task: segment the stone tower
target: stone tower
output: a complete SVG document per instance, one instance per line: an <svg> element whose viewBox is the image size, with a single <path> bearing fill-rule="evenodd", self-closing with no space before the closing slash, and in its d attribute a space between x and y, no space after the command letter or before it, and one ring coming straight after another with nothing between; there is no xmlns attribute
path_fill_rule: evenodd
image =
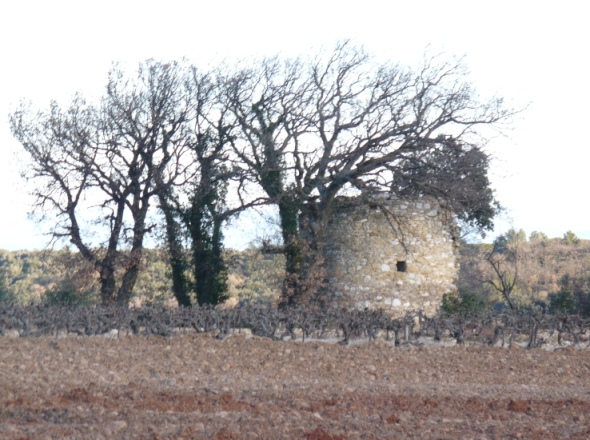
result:
<svg viewBox="0 0 590 440"><path fill-rule="evenodd" d="M357 199L339 198L327 231L324 251L327 285L325 297L332 307L350 306L362 309L382 308L391 316L399 316L410 310L421 310L430 317L437 312L441 303L443 294L455 291L459 265L457 246L455 242L456 224L453 216L434 199L425 197L411 200L397 199L388 199L384 197L360 205Z"/></svg>

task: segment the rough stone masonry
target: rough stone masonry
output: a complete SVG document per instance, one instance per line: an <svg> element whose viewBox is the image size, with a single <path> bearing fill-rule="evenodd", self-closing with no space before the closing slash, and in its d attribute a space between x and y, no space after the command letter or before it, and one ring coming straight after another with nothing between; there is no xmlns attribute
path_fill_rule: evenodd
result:
<svg viewBox="0 0 590 440"><path fill-rule="evenodd" d="M361 309L383 309L392 316L400 316L409 310L421 310L428 316L435 314L439 308L444 294L455 292L459 266L457 245L455 241L456 225L453 215L441 207L435 199L426 197L410 200L384 197L365 203L345 198L339 199L327 232L324 258L327 280L327 289L324 293L333 307L351 306Z"/></svg>

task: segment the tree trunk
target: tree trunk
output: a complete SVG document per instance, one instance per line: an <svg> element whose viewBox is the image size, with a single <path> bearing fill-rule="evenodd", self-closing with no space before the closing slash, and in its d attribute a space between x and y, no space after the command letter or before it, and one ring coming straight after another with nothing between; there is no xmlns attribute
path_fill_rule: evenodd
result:
<svg viewBox="0 0 590 440"><path fill-rule="evenodd" d="M160 207L164 214L166 226L166 232L169 255L172 280L172 291L180 307L181 306L189 307L192 303L189 294L188 281L186 275L187 263L184 254L184 250L179 235L180 228L174 215L173 210L165 196L160 196Z"/></svg>
<svg viewBox="0 0 590 440"><path fill-rule="evenodd" d="M299 297L298 302L307 302L312 301L323 307L323 295L326 286L324 256L324 251L326 235L329 226L328 223L332 210L332 205L333 197L324 197L325 200L315 203L311 202L302 206L302 213L299 227L300 247L300 271L298 293Z"/></svg>
<svg viewBox="0 0 590 440"><path fill-rule="evenodd" d="M294 305L300 297L300 281L302 265L302 253L301 242L299 234L298 217L299 213L297 207L293 203L285 202L280 202L278 205L281 225L281 229L284 246L285 264L285 269L286 273L282 289L282 299L281 303L284 305Z"/></svg>
<svg viewBox="0 0 590 440"><path fill-rule="evenodd" d="M115 292L116 284L114 266L107 261L107 263L103 262L99 270L100 281L101 287L100 285L101 304L104 306L110 306L116 304L116 299Z"/></svg>
<svg viewBox="0 0 590 440"><path fill-rule="evenodd" d="M143 256L143 241L146 232L145 225L147 210L149 205L146 196L140 198L137 194L133 204L134 208L134 221L132 246L126 266L125 272L122 278L121 285L118 291L117 298L117 305L124 307L128 307L138 277Z"/></svg>
<svg viewBox="0 0 590 440"><path fill-rule="evenodd" d="M117 297L117 304L122 307L128 307L140 270L140 267L143 256L143 238L144 232L140 232L142 236L138 237L130 253L129 258L128 266L122 278Z"/></svg>
<svg viewBox="0 0 590 440"><path fill-rule="evenodd" d="M323 261L324 233L328 216L327 211L312 205L299 205L293 202L291 203L279 204L279 212L285 245L286 269L286 276L283 288L281 305L289 305L305 303L321 299L320 295L325 283Z"/></svg>
<svg viewBox="0 0 590 440"><path fill-rule="evenodd" d="M106 254L98 264L101 283L101 303L106 306L115 305L117 302L116 289L115 266L117 258L117 246L119 241L119 237L123 226L123 219L125 204L123 199L117 200L117 210L114 218Z"/></svg>
<svg viewBox="0 0 590 440"><path fill-rule="evenodd" d="M193 272L195 280L195 292L199 305L210 304L214 305L224 301L227 297L226 269L222 254L222 238L221 228L223 221L215 212L215 207L206 202L211 195L196 194L193 202L189 228L192 240L192 256Z"/></svg>
<svg viewBox="0 0 590 440"><path fill-rule="evenodd" d="M127 270L123 276L120 289L117 298L117 305L123 307L128 307L134 287L136 283L139 272L139 262L133 262L131 267L127 269ZM141 259L141 252L139 255L130 257L134 260L136 258Z"/></svg>

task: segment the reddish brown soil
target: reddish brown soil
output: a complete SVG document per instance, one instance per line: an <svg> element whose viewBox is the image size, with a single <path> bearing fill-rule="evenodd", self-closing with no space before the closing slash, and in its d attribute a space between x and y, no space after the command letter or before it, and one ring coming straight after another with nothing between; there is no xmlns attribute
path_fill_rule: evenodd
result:
<svg viewBox="0 0 590 440"><path fill-rule="evenodd" d="M590 438L590 350L565 349L556 351L469 347L393 347L382 341L359 345L341 346L337 344L288 342L234 335L221 342L208 335L192 335L169 338L150 337L37 339L31 338L0 338L0 439L86 438L195 439L392 439L397 438L462 439L525 438L529 439Z"/></svg>

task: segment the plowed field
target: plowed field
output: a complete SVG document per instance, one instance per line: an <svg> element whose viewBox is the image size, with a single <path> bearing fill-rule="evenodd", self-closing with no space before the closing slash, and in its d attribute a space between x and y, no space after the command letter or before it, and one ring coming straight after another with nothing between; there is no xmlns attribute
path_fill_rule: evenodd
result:
<svg viewBox="0 0 590 440"><path fill-rule="evenodd" d="M590 438L590 350L568 348L554 351L474 347L394 347L384 341L344 346L322 342L287 342L236 334L221 341L209 335L188 335L169 338L129 336L112 339L101 337L37 338L0 338L0 438L5 439L136 439L392 439L396 438L453 439L521 438L525 439Z"/></svg>

